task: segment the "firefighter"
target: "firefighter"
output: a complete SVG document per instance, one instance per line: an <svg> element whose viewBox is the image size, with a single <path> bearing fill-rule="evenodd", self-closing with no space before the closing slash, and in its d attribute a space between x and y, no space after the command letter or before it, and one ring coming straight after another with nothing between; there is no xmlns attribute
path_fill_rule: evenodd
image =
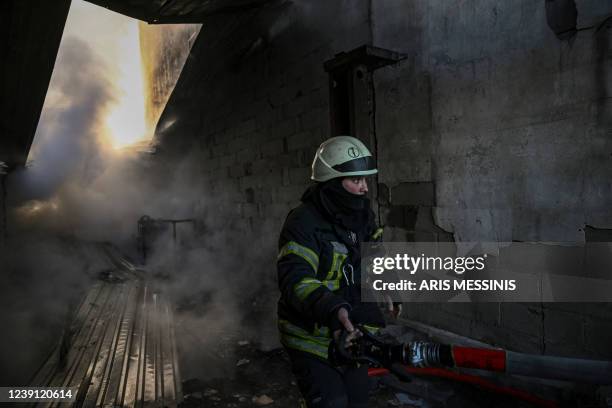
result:
<svg viewBox="0 0 612 408"><path fill-rule="evenodd" d="M367 366L337 366L331 357L330 350L343 328L349 332L345 346L349 345L362 334L353 325L359 323L373 329L384 326L384 318L377 304L361 302L360 242L380 239L383 230L376 228L369 200L366 196L368 189L366 177L377 173L376 163L368 148L359 140L350 136L340 136L327 139L317 150L312 165L312 179L316 182L307 189L301 198L301 205L289 212L280 235L277 268L281 295L278 305L278 323L281 341L288 353L292 364L292 371L308 408L351 408L366 407L368 398Z"/></svg>

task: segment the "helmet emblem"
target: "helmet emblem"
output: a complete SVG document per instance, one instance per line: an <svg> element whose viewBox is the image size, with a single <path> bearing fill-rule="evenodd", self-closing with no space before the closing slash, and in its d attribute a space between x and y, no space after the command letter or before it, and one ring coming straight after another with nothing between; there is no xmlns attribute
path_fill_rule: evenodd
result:
<svg viewBox="0 0 612 408"><path fill-rule="evenodd" d="M348 148L347 154L348 152L349 157L354 158L360 157L361 153L357 147L351 146L353 147Z"/></svg>

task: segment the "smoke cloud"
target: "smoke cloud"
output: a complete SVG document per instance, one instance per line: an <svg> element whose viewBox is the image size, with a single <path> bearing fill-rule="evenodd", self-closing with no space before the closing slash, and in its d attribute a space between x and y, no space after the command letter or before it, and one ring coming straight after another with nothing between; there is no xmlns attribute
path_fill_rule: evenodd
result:
<svg viewBox="0 0 612 408"><path fill-rule="evenodd" d="M2 304L1 325L5 329L1 342L0 365L4 368L0 374L0 385L24 385L59 340L71 308L75 307L98 273L110 267L102 258L96 257L95 250L90 244L82 240L91 226L80 223L84 215L98 209L85 206L83 199L95 193L89 187L113 165L106 157L99 129L103 116L116 97L115 90L105 72L103 64L88 45L78 38L68 37L63 40L45 104L40 120L32 153L34 159L27 168L16 171L8 177L8 240L0 250Z"/></svg>
<svg viewBox="0 0 612 408"><path fill-rule="evenodd" d="M113 267L97 253L96 243L110 242L138 262L142 260L136 245L137 220L145 214L158 219L194 219L193 223L178 225L176 242L169 227L151 238L151 253L147 260L146 271L156 289L170 298L174 304L180 353L185 356L182 368L185 377L224 374L231 374L232 368L222 363L213 351L224 341L250 335L264 340L266 348L274 345L275 336L263 335L256 315L259 305L271 303L258 300L270 287L271 281L262 282L261 271L254 271L255 265L261 265L263 259L244 259L248 243L239 241L223 232L208 230L208 199L202 181L201 158L206 156L195 147L179 162L166 163L156 156L134 150L116 151L109 145L105 119L121 94L113 82L114 70L106 57L82 38L64 35L27 168L14 172L8 177L9 231L8 242L0 251L0 295L3 312L0 323L6 329L1 341L0 365L5 368L0 375L0 385L24 385L58 341L71 311L101 272ZM70 16L66 29L70 35Z"/></svg>

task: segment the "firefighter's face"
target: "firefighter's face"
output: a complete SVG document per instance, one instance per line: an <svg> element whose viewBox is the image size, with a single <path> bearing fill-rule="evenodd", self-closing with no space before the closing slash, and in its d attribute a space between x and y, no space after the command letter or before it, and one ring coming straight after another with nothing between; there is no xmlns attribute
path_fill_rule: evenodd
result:
<svg viewBox="0 0 612 408"><path fill-rule="evenodd" d="M368 189L367 182L365 177L347 177L342 180L342 184L345 189L349 192L356 195L363 195L367 193Z"/></svg>

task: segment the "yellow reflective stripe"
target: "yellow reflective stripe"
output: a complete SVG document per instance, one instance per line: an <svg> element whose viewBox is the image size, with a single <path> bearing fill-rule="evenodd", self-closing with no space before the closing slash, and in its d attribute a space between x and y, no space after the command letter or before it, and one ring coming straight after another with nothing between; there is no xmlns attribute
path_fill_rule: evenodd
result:
<svg viewBox="0 0 612 408"><path fill-rule="evenodd" d="M363 324L364 329L365 329L369 332L373 334L377 334L381 329L380 327L376 326L369 325L365 324Z"/></svg>
<svg viewBox="0 0 612 408"><path fill-rule="evenodd" d="M332 263L330 269L327 274L325 280L330 280L339 279L340 273L339 271L342 264L347 257L347 255L337 252L333 252L333 256Z"/></svg>
<svg viewBox="0 0 612 408"><path fill-rule="evenodd" d="M310 333L302 328L287 321L288 320L279 319L278 324L278 328L281 333L313 342L320 345L327 347L331 339L328 335L319 336L319 335ZM322 327L318 329L315 326L315 332L320 331L327 332L328 334L329 330L327 327Z"/></svg>
<svg viewBox="0 0 612 408"><path fill-rule="evenodd" d="M324 326L320 326L317 324L315 324L315 326L314 335L320 337L330 337L330 331L329 327Z"/></svg>
<svg viewBox="0 0 612 408"><path fill-rule="evenodd" d="M337 262L337 258L336 253L333 253L333 257L330 269L327 274L325 280L329 280L333 279L334 275L335 269L334 269Z"/></svg>
<svg viewBox="0 0 612 408"><path fill-rule="evenodd" d="M307 340L294 337L286 335L281 335L281 342L284 346L301 351L310 353L318 356L324 359L328 359L328 347L311 342Z"/></svg>
<svg viewBox="0 0 612 408"><path fill-rule="evenodd" d="M379 238L383 234L383 230L384 231L382 227L378 227L380 228L377 228L373 234L372 233L371 239L375 240Z"/></svg>
<svg viewBox="0 0 612 408"><path fill-rule="evenodd" d="M316 274L319 262L319 258L317 254L311 249L301 245L294 241L289 241L283 246L279 252L277 259L279 259L289 254L293 254L297 255L301 257L309 263L313 269Z"/></svg>
<svg viewBox="0 0 612 408"><path fill-rule="evenodd" d="M280 332L281 342L287 347L311 353L327 359L328 355L328 350L331 338L318 336L309 333L305 330L283 319L279 319L278 324L278 328ZM324 330L328 328L320 328Z"/></svg>
<svg viewBox="0 0 612 408"><path fill-rule="evenodd" d="M313 291L322 286L322 282L316 279L312 278L304 278L295 285L293 289L298 298L302 301L308 297Z"/></svg>
<svg viewBox="0 0 612 408"><path fill-rule="evenodd" d="M332 264L328 273L325 280L321 281L329 290L334 291L338 290L340 287L341 274L340 270L343 263L346 259L348 255L333 251L333 255Z"/></svg>
<svg viewBox="0 0 612 408"><path fill-rule="evenodd" d="M326 280L322 281L322 284L326 286L330 291L334 291L339 289L340 287L340 279L337 279L333 280Z"/></svg>

